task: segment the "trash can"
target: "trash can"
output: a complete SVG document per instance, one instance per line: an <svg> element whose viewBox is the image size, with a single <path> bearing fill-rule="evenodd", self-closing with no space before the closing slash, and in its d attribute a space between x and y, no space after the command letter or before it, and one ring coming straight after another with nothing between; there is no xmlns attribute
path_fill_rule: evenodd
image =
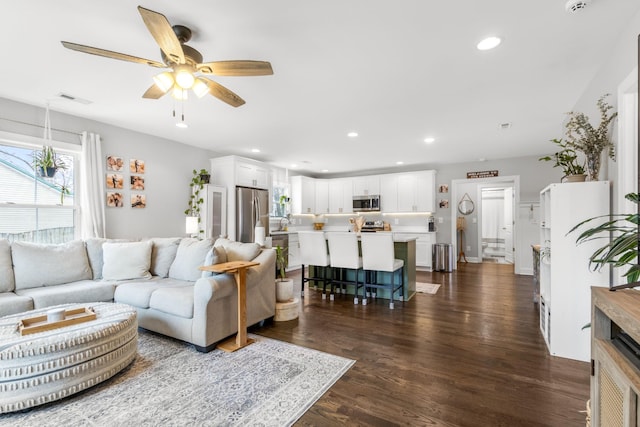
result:
<svg viewBox="0 0 640 427"><path fill-rule="evenodd" d="M440 271L451 272L453 269L453 249L452 244L444 243L437 243L433 244L432 253L432 271Z"/></svg>

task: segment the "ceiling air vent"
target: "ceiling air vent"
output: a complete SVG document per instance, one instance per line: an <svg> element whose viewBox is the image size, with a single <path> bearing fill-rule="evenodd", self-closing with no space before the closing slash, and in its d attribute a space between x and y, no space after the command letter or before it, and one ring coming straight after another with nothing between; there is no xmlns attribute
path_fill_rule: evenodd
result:
<svg viewBox="0 0 640 427"><path fill-rule="evenodd" d="M574 13L578 12L582 10L587 7L588 1L586 0L569 0L565 5L565 7L566 11L570 13Z"/></svg>
<svg viewBox="0 0 640 427"><path fill-rule="evenodd" d="M93 102L88 100L76 97L68 94L62 93L58 93L57 96L63 99L80 103L86 105L90 104Z"/></svg>
<svg viewBox="0 0 640 427"><path fill-rule="evenodd" d="M506 130L510 128L511 128L512 124L509 122L505 122L507 123L501 123L499 126L501 130Z"/></svg>

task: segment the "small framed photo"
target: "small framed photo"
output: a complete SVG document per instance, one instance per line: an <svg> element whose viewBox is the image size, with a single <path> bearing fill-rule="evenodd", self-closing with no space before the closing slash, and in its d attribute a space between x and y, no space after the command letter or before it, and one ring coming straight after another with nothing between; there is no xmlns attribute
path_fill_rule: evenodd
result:
<svg viewBox="0 0 640 427"><path fill-rule="evenodd" d="M130 159L129 165L131 173L142 174L146 173L145 172L145 162L144 160L136 159Z"/></svg>
<svg viewBox="0 0 640 427"><path fill-rule="evenodd" d="M130 196L131 206L133 208L145 208L146 206L146 195L142 194L133 194Z"/></svg>
<svg viewBox="0 0 640 427"><path fill-rule="evenodd" d="M447 199L441 199L439 202L439 208L449 208L449 200Z"/></svg>
<svg viewBox="0 0 640 427"><path fill-rule="evenodd" d="M449 186L446 184L441 184L439 187L439 193L448 193L449 191Z"/></svg>
<svg viewBox="0 0 640 427"><path fill-rule="evenodd" d="M130 189L133 190L145 190L145 181L143 176L135 175L131 175L130 178Z"/></svg>
<svg viewBox="0 0 640 427"><path fill-rule="evenodd" d="M124 187L123 188L124 179L122 174L113 173L110 173L106 174L106 187L109 189L123 189Z"/></svg>
<svg viewBox="0 0 640 427"><path fill-rule="evenodd" d="M106 203L107 207L110 207L121 208L124 206L123 199L123 194L119 192L107 192L106 195Z"/></svg>
<svg viewBox="0 0 640 427"><path fill-rule="evenodd" d="M109 171L114 171L118 172L123 170L124 164L122 157L114 156L107 156L106 161L106 170Z"/></svg>

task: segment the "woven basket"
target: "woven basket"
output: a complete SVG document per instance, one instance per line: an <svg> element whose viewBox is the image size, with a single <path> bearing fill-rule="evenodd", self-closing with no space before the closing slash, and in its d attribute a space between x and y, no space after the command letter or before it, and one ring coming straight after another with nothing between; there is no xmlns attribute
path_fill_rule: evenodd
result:
<svg viewBox="0 0 640 427"><path fill-rule="evenodd" d="M456 226L456 230L463 230L465 227L466 229L466 222L465 217L457 217Z"/></svg>

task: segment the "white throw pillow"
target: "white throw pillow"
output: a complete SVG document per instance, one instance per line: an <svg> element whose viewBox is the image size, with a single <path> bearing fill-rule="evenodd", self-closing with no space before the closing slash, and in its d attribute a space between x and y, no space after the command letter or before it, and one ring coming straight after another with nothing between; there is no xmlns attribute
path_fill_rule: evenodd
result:
<svg viewBox="0 0 640 427"><path fill-rule="evenodd" d="M109 280L147 279L151 277L149 270L151 259L152 245L151 241L143 242L115 243L104 242L103 246L103 266L102 275L103 279Z"/></svg>
<svg viewBox="0 0 640 427"><path fill-rule="evenodd" d="M169 270L169 277L175 279L189 281L196 281L201 277L202 273L199 269L204 263L207 252L213 247L213 241L209 239L200 240L192 238L183 238L180 243L174 260Z"/></svg>
<svg viewBox="0 0 640 427"><path fill-rule="evenodd" d="M174 261L181 238L150 238L152 239L147 239L153 243L152 250L150 271L152 275L164 278L168 277L169 270L171 265Z"/></svg>
<svg viewBox="0 0 640 427"><path fill-rule="evenodd" d="M206 266L218 264L227 262L227 258L225 249L221 246L215 246L210 249L205 258L203 265ZM202 277L210 277L219 274L221 274L209 271L202 271Z"/></svg>

